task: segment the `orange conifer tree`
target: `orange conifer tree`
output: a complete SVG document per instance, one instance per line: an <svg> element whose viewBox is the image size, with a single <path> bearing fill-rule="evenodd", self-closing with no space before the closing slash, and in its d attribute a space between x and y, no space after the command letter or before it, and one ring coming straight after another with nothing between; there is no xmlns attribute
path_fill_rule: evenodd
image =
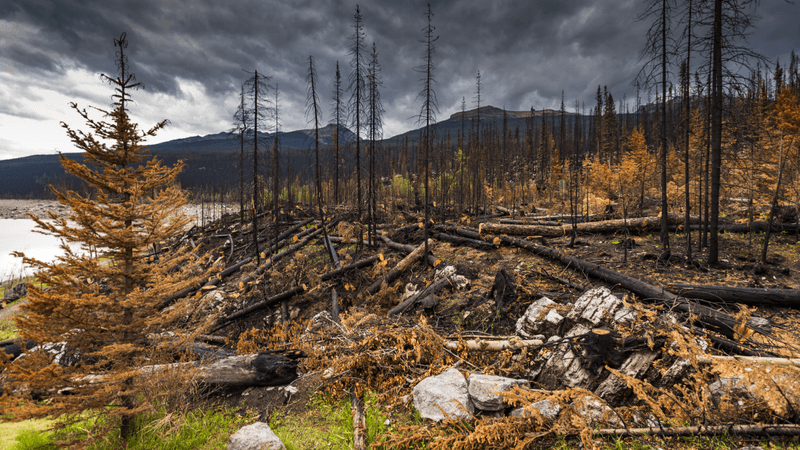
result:
<svg viewBox="0 0 800 450"><path fill-rule="evenodd" d="M153 363L159 355L171 354L164 346L181 344L173 339L167 344L153 344L166 331L173 331L192 314L186 303L159 313L161 301L207 275L186 253L159 260L144 255L152 248L182 230L189 221L178 209L186 202L186 194L174 183L183 164L167 168L154 158L145 161L149 152L143 147L144 141L166 125L165 120L142 132L128 115L129 91L141 86L129 72L124 52L127 43L124 32L114 43L117 48L119 76L100 76L115 87L113 111L102 111L110 122L92 120L86 111L71 103L93 132L76 131L62 123L73 143L84 152L85 164L60 156L66 171L80 178L93 188L92 197L83 197L74 191L60 192L51 187L61 203L71 208L70 218L59 218L51 213L47 221L33 217L41 233L59 237L63 242L80 243L84 250L96 249L96 253L74 252L62 244L65 254L51 264L25 257L24 262L39 269L35 284L29 285L26 313L16 318L21 337L41 344L38 351L32 351L11 366L10 376L17 391L52 399L50 406L26 409L23 416L54 416L91 410L118 418L107 423L119 426L123 440L134 432L134 414L149 407L137 377L137 368ZM60 343L70 357L69 364L45 350L45 343Z"/></svg>

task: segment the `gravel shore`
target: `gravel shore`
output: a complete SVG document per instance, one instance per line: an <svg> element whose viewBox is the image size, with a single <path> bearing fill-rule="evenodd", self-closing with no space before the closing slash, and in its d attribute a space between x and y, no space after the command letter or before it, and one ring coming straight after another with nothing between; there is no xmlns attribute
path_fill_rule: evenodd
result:
<svg viewBox="0 0 800 450"><path fill-rule="evenodd" d="M40 218L49 218L47 212L52 211L58 215L68 216L70 212L69 208L61 204L56 200L34 200L12 199L0 199L0 219L29 219L28 213L32 214ZM202 216L199 205L188 204L183 208L184 214L193 219L190 226L196 224ZM218 206L214 214L220 215L221 211L228 212L234 210L227 206ZM210 208L207 204L207 215Z"/></svg>
<svg viewBox="0 0 800 450"><path fill-rule="evenodd" d="M59 215L65 215L69 213L69 209L55 200L31 200L9 199L0 199L0 219L29 219L28 213L32 214L40 218L48 218L47 212L52 211Z"/></svg>

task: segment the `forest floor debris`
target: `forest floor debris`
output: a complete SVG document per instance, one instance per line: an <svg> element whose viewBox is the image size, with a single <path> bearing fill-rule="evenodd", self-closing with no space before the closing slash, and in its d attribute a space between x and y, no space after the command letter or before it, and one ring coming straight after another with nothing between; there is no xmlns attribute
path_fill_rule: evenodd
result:
<svg viewBox="0 0 800 450"><path fill-rule="evenodd" d="M458 372L466 383L471 377L495 376L522 381L502 395L501 410L464 407L473 424L464 426L445 420L442 425L410 424L397 429L382 442L392 448L426 444L433 448L480 448L485 445L519 448L568 436L579 436L589 445L598 426L614 436L635 435L645 428L656 434L681 434L676 426L752 430L774 425L773 430L800 421L800 370L795 359L800 357L800 311L789 304L756 306L707 302L704 306L734 318L728 331L709 327L694 314L663 304L652 304L615 285L609 286L574 267L533 254L502 237L480 240L434 239L432 264L438 271L409 258L408 252L423 247L423 229L399 219L386 223L372 240L350 211L337 211L337 225L326 230L341 268L337 267L319 232L321 228L302 207L295 207L272 227L263 222L258 237L261 266L255 265L252 228L231 214L205 226L196 226L165 247L151 250L150 259L185 245L218 252L207 264L223 263L217 281L188 291L209 314L220 317L216 340L242 354L299 350L307 355L299 364L300 377L289 384L298 388L220 386L210 391L209 398L269 415L288 407L300 411L315 392L371 394L390 407L408 410L416 401L414 389L431 376ZM580 234L572 248L568 236L521 238L657 286L681 292L683 285L727 286L800 290L800 255L794 235L777 235L767 265L757 264L760 248L757 235L721 234L721 264L711 267L684 258L676 245L666 266L658 261L659 238L645 233L629 236L621 230L611 234Z"/></svg>

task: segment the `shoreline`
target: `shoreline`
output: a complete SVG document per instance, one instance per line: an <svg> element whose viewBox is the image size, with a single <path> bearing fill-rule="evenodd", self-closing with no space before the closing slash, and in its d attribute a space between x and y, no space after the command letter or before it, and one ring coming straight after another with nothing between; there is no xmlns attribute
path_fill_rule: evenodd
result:
<svg viewBox="0 0 800 450"><path fill-rule="evenodd" d="M60 204L58 200L24 199L0 199L0 219L26 220L30 220L29 213L40 218L49 219L48 212L51 211L60 216L68 216L71 210L67 206ZM184 214L191 219L191 224L197 224L202 216L201 210L201 206L197 204L187 203L183 208ZM230 205L225 205L215 204L216 212L218 215L221 211L228 212L233 209ZM210 208L207 203L205 208Z"/></svg>

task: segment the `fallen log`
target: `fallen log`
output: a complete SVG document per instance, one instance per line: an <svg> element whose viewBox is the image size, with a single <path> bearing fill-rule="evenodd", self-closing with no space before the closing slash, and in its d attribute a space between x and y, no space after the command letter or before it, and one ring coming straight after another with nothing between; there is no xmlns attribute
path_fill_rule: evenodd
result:
<svg viewBox="0 0 800 450"><path fill-rule="evenodd" d="M687 436L710 435L752 435L775 436L796 436L800 435L800 425L790 424L768 424L764 425L732 425L710 426L677 427L663 428L640 428L600 429L593 431L595 435L624 437L625 436L640 436L644 435L663 436Z"/></svg>
<svg viewBox="0 0 800 450"><path fill-rule="evenodd" d="M576 290L580 292L584 292L590 289L582 285L550 274L545 271L538 271L537 273L544 278L546 278L559 283Z"/></svg>
<svg viewBox="0 0 800 450"><path fill-rule="evenodd" d="M392 269L370 285L366 290L369 295L373 295L379 291L384 283L390 283L402 273L407 270L419 260L422 259L422 256L426 248L425 244L423 243L411 252ZM434 240L430 239L427 241L429 252L433 247Z"/></svg>
<svg viewBox="0 0 800 450"><path fill-rule="evenodd" d="M474 240L483 241L489 243L494 246L499 246L502 242L499 237L488 235L481 235L476 229L454 226L434 226L435 229L457 234L467 237Z"/></svg>
<svg viewBox="0 0 800 450"><path fill-rule="evenodd" d="M767 357L745 356L738 356L740 355L730 356L712 355L710 356L698 356L697 359L698 363L703 364L712 364L716 362L729 361L735 361L744 362L752 364L764 364L783 365L800 367L800 358L789 358Z"/></svg>
<svg viewBox="0 0 800 450"><path fill-rule="evenodd" d="M353 447L354 450L366 450L367 446L367 435L368 431L366 421L366 417L363 398L361 398L353 391L350 392L351 406L351 413L353 417L353 436L354 440Z"/></svg>
<svg viewBox="0 0 800 450"><path fill-rule="evenodd" d="M454 236L449 234L441 233L435 233L430 236L437 240L459 245L464 245L472 247L478 249L491 250L497 247L484 241L465 237Z"/></svg>
<svg viewBox="0 0 800 450"><path fill-rule="evenodd" d="M501 224L516 225L531 225L538 226L559 227L564 226L564 223L552 221L528 221L517 219L502 219L498 222Z"/></svg>
<svg viewBox="0 0 800 450"><path fill-rule="evenodd" d="M800 308L800 289L777 289L700 285L680 284L670 284L669 289L682 297L700 299L710 302L740 303L750 305L796 308Z"/></svg>
<svg viewBox="0 0 800 450"><path fill-rule="evenodd" d="M713 309L681 298L665 289L625 275L594 263L589 262L548 247L536 245L526 240L504 236L499 237L504 242L530 251L535 254L553 259L574 268L582 271L611 285L617 285L634 293L646 301L661 303L675 311L687 314L693 317L707 328L710 328L729 338L734 338L737 334L735 330L738 324L737 320L728 314ZM755 329L761 328L751 320L748 324Z"/></svg>
<svg viewBox="0 0 800 450"><path fill-rule="evenodd" d="M519 349L525 347L536 347L544 345L543 340L524 340L513 338L506 340L489 340L477 339L461 341L446 341L445 346L448 350L455 351L463 347L471 350L494 351L501 351L509 349Z"/></svg>
<svg viewBox="0 0 800 450"><path fill-rule="evenodd" d="M531 236L558 237L570 235L572 228L572 224L561 224L557 226L525 225L518 225L486 222L480 225L479 230L481 234L485 232L498 234ZM623 230L627 227L631 232L636 231L642 232L648 230L659 229L661 219L657 217L643 217L645 218L618 219L595 222L578 223L576 227L577 231L583 233L611 233ZM684 217L676 214L670 214L668 218L671 224L678 225L683 223ZM698 216L692 216L692 222L697 224L700 220Z"/></svg>
<svg viewBox="0 0 800 450"><path fill-rule="evenodd" d="M519 211L515 210L517 209L510 209L500 206L495 206L495 208L498 212L503 214L506 215L512 215Z"/></svg>
<svg viewBox="0 0 800 450"><path fill-rule="evenodd" d="M205 364L194 362L163 364L140 367L141 374L146 376L167 371L190 371L192 379L205 384L234 387L257 386L277 386L289 384L297 378L298 359L307 357L302 351L289 350L281 353L264 352L255 354L238 355L216 360ZM105 375L86 375L79 380L92 384L104 382Z"/></svg>
<svg viewBox="0 0 800 450"><path fill-rule="evenodd" d="M416 303L431 295L436 295L441 289L450 284L449 276L441 276L426 287L388 311L388 315L391 316L402 314Z"/></svg>
<svg viewBox="0 0 800 450"><path fill-rule="evenodd" d="M378 237L389 247L399 251L409 254L417 248L411 245L401 244L393 241L383 234ZM429 253L427 262L430 267L436 268L442 261Z"/></svg>
<svg viewBox="0 0 800 450"><path fill-rule="evenodd" d="M309 218L298 223L286 230L277 237L276 242L280 242L281 240L285 239L293 234L298 230L304 226L314 221L314 218ZM272 238L266 236L258 239L259 244ZM274 245L274 242L270 242L267 247Z"/></svg>
<svg viewBox="0 0 800 450"><path fill-rule="evenodd" d="M306 289L305 285L301 284L300 286L284 291L274 296L250 306L246 308L219 319L210 332L212 333L226 326L235 320L257 311L271 306L293 297L305 291ZM374 263L379 260L378 254L371 257L360 260L352 264L321 275L320 280L325 281L335 278L347 271L365 267Z"/></svg>

